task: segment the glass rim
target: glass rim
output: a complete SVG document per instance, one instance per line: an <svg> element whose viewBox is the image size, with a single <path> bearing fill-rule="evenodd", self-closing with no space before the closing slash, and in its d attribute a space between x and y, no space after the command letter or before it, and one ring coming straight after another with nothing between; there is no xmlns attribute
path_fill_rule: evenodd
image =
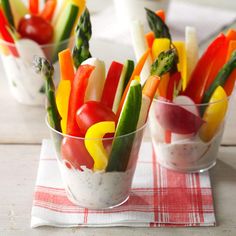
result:
<svg viewBox="0 0 236 236"><path fill-rule="evenodd" d="M194 106L199 107L211 105L220 103L224 101L229 101L232 95L228 96L226 98L217 100L213 102L203 103L195 103L193 100L193 99L187 96L190 99L194 102L194 104L179 103L175 103L171 101L159 100L161 99L155 98L153 99L153 103L156 102L168 105L176 106L174 105L181 106ZM183 96L185 96L184 94Z"/></svg>
<svg viewBox="0 0 236 236"><path fill-rule="evenodd" d="M102 138L89 138L81 137L65 134L56 130L57 129L52 128L49 123L47 117L47 115L46 114L45 121L47 126L50 130L59 135L63 137L65 137L78 140L101 140L105 141L114 140L116 138L124 138L140 132L145 129L148 123L148 120L146 121L144 125L141 126L141 127L130 133L114 137Z"/></svg>
<svg viewBox="0 0 236 236"><path fill-rule="evenodd" d="M44 48L51 47L55 45L61 45L65 43L70 41L71 40L75 38L74 34L73 36L70 37L58 43L54 43L40 44L31 39L27 38L21 38L23 39L27 39L31 40L36 43L41 47L39 48ZM6 46L16 47L15 43L8 42L3 39L0 38L0 45L2 44L3 47L5 43Z"/></svg>

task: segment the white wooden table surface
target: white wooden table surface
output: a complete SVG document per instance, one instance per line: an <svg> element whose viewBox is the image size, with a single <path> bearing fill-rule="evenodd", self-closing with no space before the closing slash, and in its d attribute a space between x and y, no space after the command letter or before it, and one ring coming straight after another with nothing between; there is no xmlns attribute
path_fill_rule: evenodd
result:
<svg viewBox="0 0 236 236"><path fill-rule="evenodd" d="M217 222L217 227L181 228L155 228L157 229L119 227L111 228L82 228L64 229L49 227L43 227L36 229L30 229L30 216L34 186L35 182L42 139L49 137L48 131L44 122L45 112L43 107L30 107L18 104L11 96L0 65L0 158L1 162L0 167L0 236L11 235L21 236L52 235L85 235L89 236L96 235L128 235L132 236L145 235L162 235L164 236L179 235L183 236L188 235L230 236L236 235L236 206L235 206L236 192L236 107L234 106L229 117L219 154L219 159L216 166L210 171L212 183ZM131 51L125 48L126 53L132 55ZM236 98L234 98L233 106L236 103ZM120 48L113 48L118 52ZM99 47L104 46L102 42ZM110 52L115 55L114 51Z"/></svg>

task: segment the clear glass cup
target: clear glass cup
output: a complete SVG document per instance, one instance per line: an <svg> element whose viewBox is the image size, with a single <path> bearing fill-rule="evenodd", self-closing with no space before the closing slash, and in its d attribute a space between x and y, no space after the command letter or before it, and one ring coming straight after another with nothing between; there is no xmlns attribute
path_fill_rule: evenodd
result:
<svg viewBox="0 0 236 236"><path fill-rule="evenodd" d="M8 82L11 93L16 100L20 103L27 105L44 105L45 98L44 89L44 82L42 78L39 74L36 74L32 66L33 59L35 55L45 57L53 62L55 70L54 78L59 78L59 74L58 57L56 51L58 52L64 49L73 45L74 38L73 37L64 41L59 44L50 44L40 45L31 40L27 39L22 39L15 42L15 44L9 43L0 39L0 55L2 59L2 62ZM13 52L18 52L18 56L16 53Z"/></svg>
<svg viewBox="0 0 236 236"><path fill-rule="evenodd" d="M132 133L114 138L92 139L88 139L62 134L51 127L46 120L47 125L49 129L56 153L58 164L68 199L76 205L90 209L104 209L116 207L122 204L128 200L131 188L133 177L137 163L138 155L144 131L146 125ZM93 164L88 160L92 158L88 153L85 147L85 140L95 144L97 141L102 142L109 157L114 140L119 142L119 154L123 161L118 170L110 171L101 170L97 171L93 169Z"/></svg>
<svg viewBox="0 0 236 236"><path fill-rule="evenodd" d="M153 103L150 109L149 118L149 124L153 148L159 164L169 169L182 172L202 172L209 169L215 165L219 148L223 134L226 119L229 108L229 98L210 103L193 105L194 104L176 104L171 102L167 102L162 99L154 99Z"/></svg>

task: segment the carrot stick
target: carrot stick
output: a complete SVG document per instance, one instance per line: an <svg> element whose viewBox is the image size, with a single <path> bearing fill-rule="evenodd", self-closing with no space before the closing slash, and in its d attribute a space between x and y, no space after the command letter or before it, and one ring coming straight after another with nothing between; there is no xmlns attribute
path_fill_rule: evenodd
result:
<svg viewBox="0 0 236 236"><path fill-rule="evenodd" d="M152 48L152 45L155 38L154 32L151 31L149 32L146 34L145 33L145 38L149 48Z"/></svg>
<svg viewBox="0 0 236 236"><path fill-rule="evenodd" d="M147 80L143 88L142 93L142 102L140 114L138 123L137 127L139 128L143 126L146 123L148 116L151 104L155 94L160 81L160 77L156 76L150 76Z"/></svg>
<svg viewBox="0 0 236 236"><path fill-rule="evenodd" d="M165 11L161 9L156 11L156 15L160 17L164 23L165 21Z"/></svg>
<svg viewBox="0 0 236 236"><path fill-rule="evenodd" d="M171 74L167 73L161 76L161 80L156 92L158 96L166 98L167 94L167 90L169 82L170 76L170 75Z"/></svg>
<svg viewBox="0 0 236 236"><path fill-rule="evenodd" d="M51 21L54 13L55 7L56 9L57 1L55 0L47 0L45 4L43 9L40 14L41 17L48 21Z"/></svg>
<svg viewBox="0 0 236 236"><path fill-rule="evenodd" d="M62 80L70 80L72 84L75 75L74 71L72 58L71 53L69 49L65 49L58 54L60 66L60 72Z"/></svg>
<svg viewBox="0 0 236 236"><path fill-rule="evenodd" d="M155 76L150 76L147 80L143 88L142 93L144 95L148 96L150 99L152 101L156 92L156 90L160 83L160 77L153 75Z"/></svg>
<svg viewBox="0 0 236 236"><path fill-rule="evenodd" d="M139 76L140 75L144 65L150 53L150 49L147 49L145 53L142 56L138 62L135 68L134 69L134 70L126 87L124 91L116 114L116 120L118 121L120 114L123 105L128 91L131 83L132 81L135 77L135 76Z"/></svg>
<svg viewBox="0 0 236 236"><path fill-rule="evenodd" d="M38 14L39 6L39 1L37 0L29 0L29 10L31 14L33 14L37 15Z"/></svg>
<svg viewBox="0 0 236 236"><path fill-rule="evenodd" d="M232 29L229 29L226 35L226 37L229 41L232 40L236 40L236 31Z"/></svg>
<svg viewBox="0 0 236 236"><path fill-rule="evenodd" d="M226 92L227 96L230 96L234 88L236 77L236 70L235 68L227 80L224 86L224 88ZM231 56L231 55L235 50L236 52L236 40L231 40L229 43L228 51L227 56L227 60L225 61L228 61Z"/></svg>

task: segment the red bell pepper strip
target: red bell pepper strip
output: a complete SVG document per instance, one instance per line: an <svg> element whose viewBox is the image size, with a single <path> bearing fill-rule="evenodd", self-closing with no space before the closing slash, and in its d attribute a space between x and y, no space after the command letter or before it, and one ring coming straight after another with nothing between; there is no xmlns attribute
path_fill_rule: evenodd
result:
<svg viewBox="0 0 236 236"><path fill-rule="evenodd" d="M181 73L177 71L177 72L173 73L175 74L170 75L169 81L167 87L166 99L170 100L168 101L173 101L174 96L174 92L179 83L181 79ZM165 130L165 143L171 143L171 131L169 130Z"/></svg>
<svg viewBox="0 0 236 236"><path fill-rule="evenodd" d="M224 84L224 89L228 97L229 96L232 94L235 84L236 76L236 70L235 68L229 77L226 81L225 86ZM231 56L232 52L235 51L236 51L236 40L231 40L229 44L227 58L227 62Z"/></svg>
<svg viewBox="0 0 236 236"><path fill-rule="evenodd" d="M48 21L51 21L57 4L57 1L55 0L47 0L45 4L43 9L40 14L41 17Z"/></svg>
<svg viewBox="0 0 236 236"><path fill-rule="evenodd" d="M204 91L206 91L214 80L221 68L222 68L226 61L227 54L229 42L227 38L228 37L226 37L216 56L213 60L213 63L211 67L210 72L207 79L206 85Z"/></svg>
<svg viewBox="0 0 236 236"><path fill-rule="evenodd" d="M0 35L3 40L7 42L5 43L10 43L7 45L12 54L16 57L19 57L19 55L16 48L14 44L14 40L11 35L8 31L7 29L8 25L8 23L2 11L2 9L0 9Z"/></svg>
<svg viewBox="0 0 236 236"><path fill-rule="evenodd" d="M167 88L167 90L166 99L170 101L173 101L174 95L174 93L177 86L178 88L178 85L181 79L181 74L180 72L176 72L170 76L169 82Z"/></svg>
<svg viewBox="0 0 236 236"><path fill-rule="evenodd" d="M29 10L31 14L37 15L39 11L39 1L37 0L29 0Z"/></svg>
<svg viewBox="0 0 236 236"><path fill-rule="evenodd" d="M71 89L71 93L70 94L68 111L67 124L67 134L75 136L82 136L81 132L77 124L76 119L76 113L77 111L83 104L89 77L94 69L96 67L89 65L81 65L78 69L75 76Z"/></svg>
<svg viewBox="0 0 236 236"><path fill-rule="evenodd" d="M190 80L186 89L183 93L184 95L188 96L193 99L196 104L198 104L201 102L205 89L208 78L211 70L214 65L215 60L214 60L218 55L219 50L221 50L222 46L224 46L226 41L226 37L222 34L220 34L209 46L199 60L190 78Z"/></svg>
<svg viewBox="0 0 236 236"><path fill-rule="evenodd" d="M121 74L123 67L123 65L115 61L113 61L109 69L103 90L102 96L101 98L101 102L108 107L112 109L113 104L116 92Z"/></svg>

